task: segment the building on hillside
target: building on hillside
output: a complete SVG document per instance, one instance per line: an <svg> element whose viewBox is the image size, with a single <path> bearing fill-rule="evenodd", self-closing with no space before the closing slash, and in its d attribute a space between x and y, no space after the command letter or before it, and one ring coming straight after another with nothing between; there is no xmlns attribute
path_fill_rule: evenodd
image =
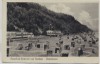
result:
<svg viewBox="0 0 100 64"><path fill-rule="evenodd" d="M23 32L18 32L10 31L12 32L7 32L7 38L15 39L14 38L16 39L19 38L27 38L34 37L34 34L33 33Z"/></svg>
<svg viewBox="0 0 100 64"><path fill-rule="evenodd" d="M46 32L48 37L49 36L58 36L63 35L61 31L55 30L48 30Z"/></svg>

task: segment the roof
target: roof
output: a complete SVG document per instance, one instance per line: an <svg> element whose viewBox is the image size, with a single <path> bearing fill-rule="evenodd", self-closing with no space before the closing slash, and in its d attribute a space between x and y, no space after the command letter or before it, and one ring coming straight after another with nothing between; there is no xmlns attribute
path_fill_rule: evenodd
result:
<svg viewBox="0 0 100 64"><path fill-rule="evenodd" d="M59 30L47 30L47 32L62 32Z"/></svg>
<svg viewBox="0 0 100 64"><path fill-rule="evenodd" d="M47 30L47 32L53 32L53 30Z"/></svg>
<svg viewBox="0 0 100 64"><path fill-rule="evenodd" d="M10 31L6 33L9 34L16 34L14 33L18 34L21 34L21 32ZM27 34L32 34L34 33L24 32L22 33Z"/></svg>

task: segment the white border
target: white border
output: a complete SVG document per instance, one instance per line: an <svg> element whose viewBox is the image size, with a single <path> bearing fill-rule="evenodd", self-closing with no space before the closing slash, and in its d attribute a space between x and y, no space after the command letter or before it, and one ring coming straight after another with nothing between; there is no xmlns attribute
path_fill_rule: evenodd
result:
<svg viewBox="0 0 100 64"><path fill-rule="evenodd" d="M2 24L3 30L2 28L3 35L3 39L2 37L3 41L2 40L3 44L3 48L4 48L2 52L3 52L3 59L2 57L4 63L5 62L25 62L30 63L28 62L41 63L98 63L99 61L98 57L50 57L52 58L56 58L59 60L54 60L50 61L49 59L49 61L44 59L46 59L46 57L41 57L45 60L39 61L41 60L26 60L28 61L24 60L11 60L10 58L6 57L6 51L5 53L6 49L6 42L5 44L6 40L6 12L7 14L6 6L6 2L16 2L14 1L19 2L35 2L48 3L46 2L51 3L57 3L61 2L59 3L63 2L64 4L64 2L71 3L96 3L99 1L97 0L3 0L3 20ZM32 58L36 58L34 57L24 57L22 58L27 58L31 59Z"/></svg>

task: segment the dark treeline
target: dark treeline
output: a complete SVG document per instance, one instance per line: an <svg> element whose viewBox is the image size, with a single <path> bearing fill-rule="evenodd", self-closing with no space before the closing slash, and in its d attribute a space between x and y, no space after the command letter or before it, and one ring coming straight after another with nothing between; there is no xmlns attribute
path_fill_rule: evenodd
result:
<svg viewBox="0 0 100 64"><path fill-rule="evenodd" d="M46 29L47 31L50 27L50 23L51 25L53 30L60 30L65 34L69 33L72 34L83 32L87 32L91 31L88 27L79 23L73 16L61 13L57 13L49 10L47 8L36 3L7 3L7 31L19 31L13 26L17 26L19 28L24 28L25 31L34 33L35 35L44 34L46 33Z"/></svg>

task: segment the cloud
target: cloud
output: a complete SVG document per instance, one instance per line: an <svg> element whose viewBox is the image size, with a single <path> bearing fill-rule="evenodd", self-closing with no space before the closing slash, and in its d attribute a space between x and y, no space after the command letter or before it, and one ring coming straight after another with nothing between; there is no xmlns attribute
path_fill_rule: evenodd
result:
<svg viewBox="0 0 100 64"><path fill-rule="evenodd" d="M57 4L53 4L48 7L47 8L55 12L68 14L73 15L75 13L71 12L71 8L65 5L66 4L59 3Z"/></svg>
<svg viewBox="0 0 100 64"><path fill-rule="evenodd" d="M50 5L45 5L49 9L53 11L58 13L65 13L65 14L68 14L71 15L75 17L75 19L77 19L80 23L85 25L91 29L92 29L96 31L98 30L98 19L97 18L92 18L93 17L93 14L90 14L90 11L89 10L85 10L84 8L81 8L81 9L80 8L78 9L78 8L74 8L70 6L67 6L66 4L63 3L51 4ZM95 12L93 12L94 14ZM87 11L89 11L87 12ZM77 10L76 10L77 9Z"/></svg>
<svg viewBox="0 0 100 64"><path fill-rule="evenodd" d="M88 26L90 28L96 31L98 30L98 19L93 19L87 11L81 11L79 14L78 18L79 22L83 24Z"/></svg>
<svg viewBox="0 0 100 64"><path fill-rule="evenodd" d="M74 12L76 11L72 12L72 8L65 5L66 4L59 3L57 4L53 4L47 7L49 9L55 12L68 14L72 15L81 23L85 25L91 29L97 31L98 29L98 19L93 19L90 14L90 13L86 11L83 9L81 9L83 10L78 13L76 13ZM79 14L79 15L78 16L78 14Z"/></svg>

